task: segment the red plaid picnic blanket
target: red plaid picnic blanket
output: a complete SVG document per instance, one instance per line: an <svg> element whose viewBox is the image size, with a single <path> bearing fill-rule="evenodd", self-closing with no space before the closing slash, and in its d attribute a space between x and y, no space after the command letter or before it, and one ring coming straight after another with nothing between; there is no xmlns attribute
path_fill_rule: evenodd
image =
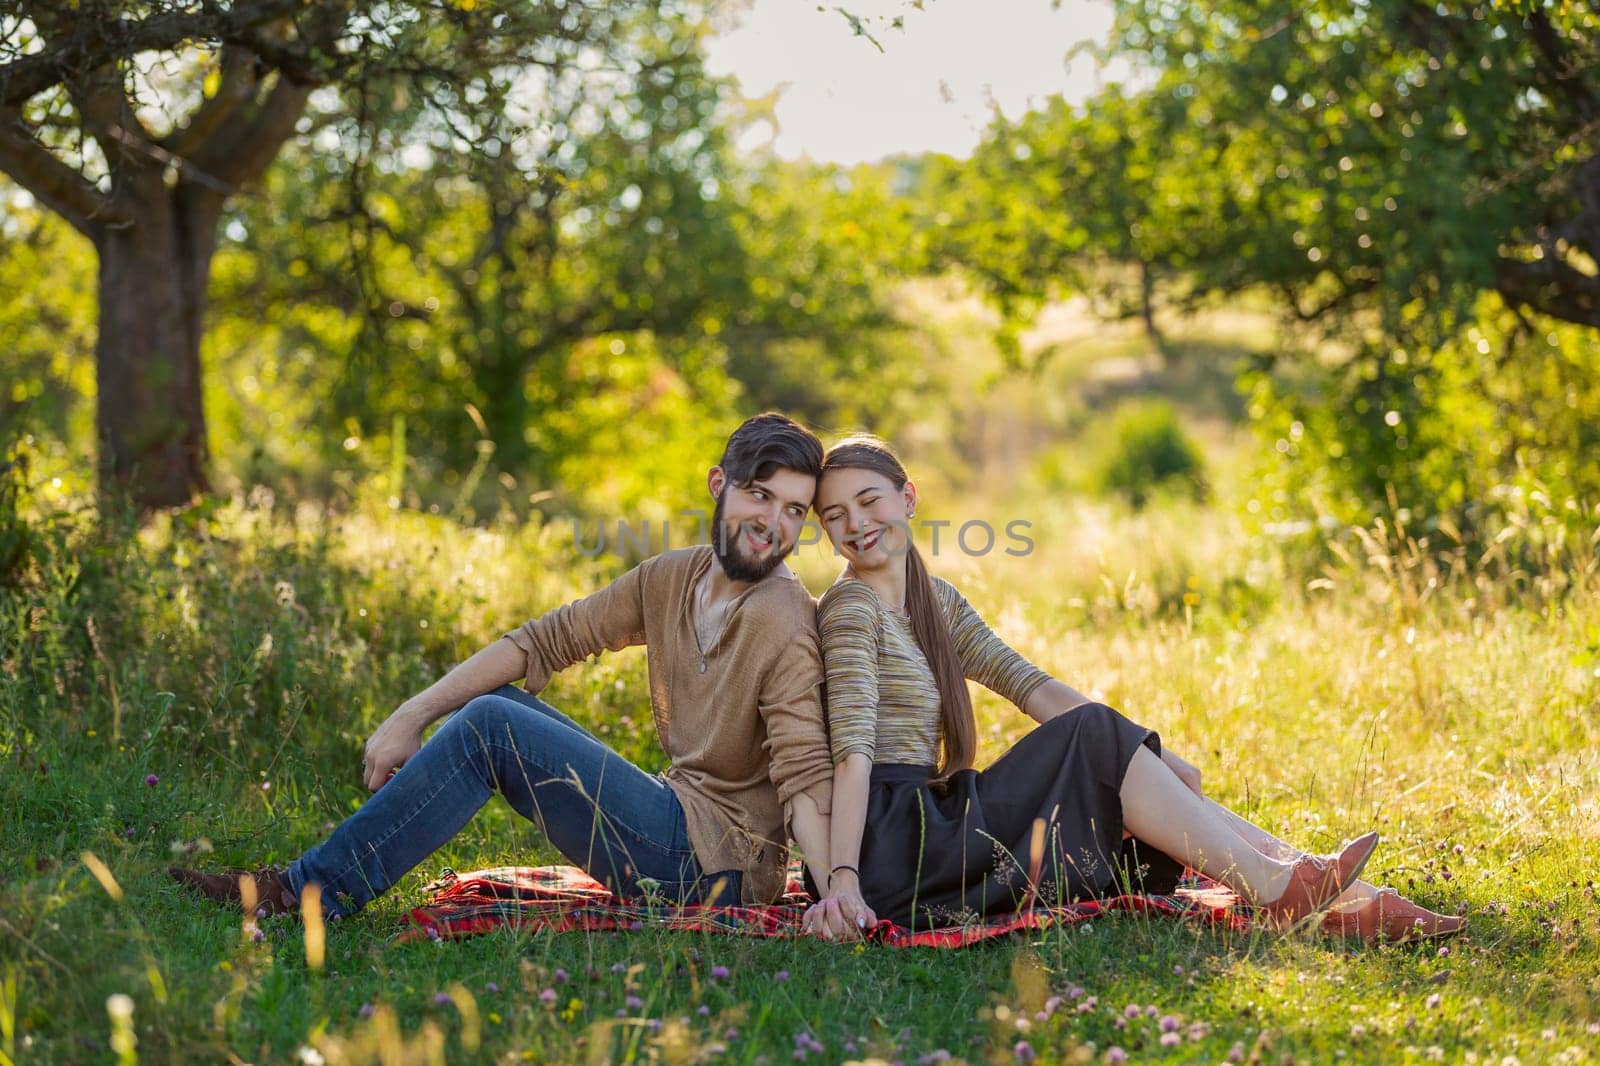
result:
<svg viewBox="0 0 1600 1066"><path fill-rule="evenodd" d="M801 916L811 899L794 878L780 903L762 906L723 906L683 905L621 900L579 868L567 866L540 867L499 867L461 874L449 872L426 887L428 902L402 918L406 926L397 940L460 939L503 928L528 928L553 932L651 929L718 933L775 938L799 937ZM1244 931L1250 922L1236 906L1237 896L1214 882L1197 877L1187 880L1174 895L1127 895L1051 907L1041 906L960 926L912 930L883 921L868 939L893 947L958 948L1017 933L1083 922L1116 911L1206 922Z"/></svg>

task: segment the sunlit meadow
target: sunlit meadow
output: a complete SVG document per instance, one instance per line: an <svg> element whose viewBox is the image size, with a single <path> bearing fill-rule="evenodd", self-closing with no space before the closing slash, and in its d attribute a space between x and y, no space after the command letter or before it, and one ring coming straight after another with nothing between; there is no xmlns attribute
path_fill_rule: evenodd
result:
<svg viewBox="0 0 1600 1066"><path fill-rule="evenodd" d="M934 562L1015 646L1060 677L1148 724L1203 770L1206 791L1298 844L1321 850L1371 826L1384 835L1370 874L1436 908L1471 916L1465 936L1429 945L1365 949L1311 935L1265 936L1126 915L956 952L649 932L543 935L507 931L460 943L395 943L400 918L439 871L555 859L533 830L496 800L461 837L355 921L248 920L182 895L161 872L173 860L234 866L287 862L362 801L357 755L369 731L404 697L521 619L593 589L625 564L574 552L571 523L466 526L370 500L325 513L258 493L132 529L73 518L71 485L40 503L29 582L0 602L0 1061L541 1062L1078 1062L1181 1061L1584 1062L1600 1047L1600 958L1596 927L1600 626L1591 544L1536 569L1452 562L1399 529L1332 530L1322 552L1247 524L1251 471L1230 431L1195 421L1211 459L1211 503L1165 500L1141 512L1051 487L1052 471L1031 460L956 496L933 470L925 481L929 517L1029 522L1029 554L940 552ZM631 758L659 769L637 649L566 672L547 694ZM1025 732L1028 721L987 693L978 700L984 762ZM830 581L838 562L814 545L796 563L815 593Z"/></svg>

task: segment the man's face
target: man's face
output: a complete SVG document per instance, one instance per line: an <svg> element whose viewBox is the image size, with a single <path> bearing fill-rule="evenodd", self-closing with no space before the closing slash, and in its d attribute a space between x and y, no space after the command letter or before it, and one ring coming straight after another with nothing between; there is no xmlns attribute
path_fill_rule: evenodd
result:
<svg viewBox="0 0 1600 1066"><path fill-rule="evenodd" d="M717 499L712 521L712 543L717 559L730 579L752 583L769 575L793 549L815 492L816 480L809 474L781 467L765 478L758 478L743 487L728 481L720 467L712 470L709 484Z"/></svg>

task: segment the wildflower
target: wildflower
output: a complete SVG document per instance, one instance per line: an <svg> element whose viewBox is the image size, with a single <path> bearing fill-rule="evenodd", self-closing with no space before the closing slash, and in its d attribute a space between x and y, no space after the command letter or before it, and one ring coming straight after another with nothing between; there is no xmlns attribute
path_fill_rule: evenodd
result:
<svg viewBox="0 0 1600 1066"><path fill-rule="evenodd" d="M557 994L553 988L548 987L540 992L539 997L540 1002L546 1005L551 1005L555 1003L557 998Z"/></svg>
<svg viewBox="0 0 1600 1066"><path fill-rule="evenodd" d="M1364 1024L1357 1023L1351 1026L1350 1034L1353 1039L1359 1039L1365 1035L1367 1030Z"/></svg>
<svg viewBox="0 0 1600 1066"><path fill-rule="evenodd" d="M255 913L257 918L263 918L267 917L267 913L266 908L263 906L257 908Z"/></svg>
<svg viewBox="0 0 1600 1066"><path fill-rule="evenodd" d="M1098 1006L1098 1000L1096 996L1090 995L1084 1001L1083 1006L1092 1010Z"/></svg>
<svg viewBox="0 0 1600 1066"><path fill-rule="evenodd" d="M358 1011L358 1015L363 1019L369 1019L375 1014L375 1008L372 1003L368 1002L362 1004Z"/></svg>
<svg viewBox="0 0 1600 1066"><path fill-rule="evenodd" d="M618 962L611 967L611 973L616 974L622 974L626 972L627 967L624 963Z"/></svg>
<svg viewBox="0 0 1600 1066"><path fill-rule="evenodd" d="M1070 986L1067 993L1067 997L1071 999L1078 999L1084 995L1084 989L1078 986Z"/></svg>
<svg viewBox="0 0 1600 1066"><path fill-rule="evenodd" d="M643 1004L642 999L638 996L630 993L625 999L625 1007L630 1010L637 1010L641 1008Z"/></svg>
<svg viewBox="0 0 1600 1066"><path fill-rule="evenodd" d="M486 992L493 994L497 994L501 991L499 987L495 982L486 982L485 988Z"/></svg>
<svg viewBox="0 0 1600 1066"><path fill-rule="evenodd" d="M1245 1049L1243 1044L1236 1042L1229 1050L1227 1057L1227 1062L1238 1063L1243 1062L1245 1058Z"/></svg>
<svg viewBox="0 0 1600 1066"><path fill-rule="evenodd" d="M1045 1001L1044 1010L1047 1016L1052 1015L1061 1007L1063 1001L1061 996L1051 996Z"/></svg>
<svg viewBox="0 0 1600 1066"><path fill-rule="evenodd" d="M717 964L712 967L710 973L711 979L727 979L731 975L729 970L725 965Z"/></svg>
<svg viewBox="0 0 1600 1066"><path fill-rule="evenodd" d="M1437 953L1438 957L1444 958L1450 956L1450 951L1449 947L1441 947Z"/></svg>
<svg viewBox="0 0 1600 1066"><path fill-rule="evenodd" d="M149 773L145 779L145 783L150 787L155 787L159 782L159 777L153 773Z"/></svg>
<svg viewBox="0 0 1600 1066"><path fill-rule="evenodd" d="M1432 993L1427 998L1425 1002L1426 1008L1430 1010L1434 1010L1439 1008L1441 1004L1441 995L1438 993Z"/></svg>
<svg viewBox="0 0 1600 1066"><path fill-rule="evenodd" d="M625 1009L619 1008L614 1013L615 1017L620 1018L625 1018L627 1013Z"/></svg>
<svg viewBox="0 0 1600 1066"><path fill-rule="evenodd" d="M1114 1046L1107 1049L1104 1058L1106 1063L1116 1066L1127 1061L1127 1053L1119 1046Z"/></svg>
<svg viewBox="0 0 1600 1066"><path fill-rule="evenodd" d="M137 829L133 827L128 827L125 832L125 834L129 839L136 837L137 833Z"/></svg>
<svg viewBox="0 0 1600 1066"><path fill-rule="evenodd" d="M793 1037L795 1048L794 1054L797 1059L802 1060L810 1053L824 1053L825 1047L807 1031L802 1030Z"/></svg>
<svg viewBox="0 0 1600 1066"><path fill-rule="evenodd" d="M425 930L426 935L429 940L436 942L440 941L441 937L437 927L429 925Z"/></svg>
<svg viewBox="0 0 1600 1066"><path fill-rule="evenodd" d="M1159 1012L1155 1005L1151 1004L1146 1006L1144 1009L1144 1014L1148 1017L1154 1018Z"/></svg>
<svg viewBox="0 0 1600 1066"><path fill-rule="evenodd" d="M1112 1023L1114 1028L1118 1030L1126 1030L1128 1023L1125 1017L1118 1016L1114 1018Z"/></svg>
<svg viewBox="0 0 1600 1066"><path fill-rule="evenodd" d="M1600 1035L1600 1022L1592 1022L1587 1025L1586 1030L1590 1035Z"/></svg>
<svg viewBox="0 0 1600 1066"><path fill-rule="evenodd" d="M558 968L554 974L554 981L558 984L564 984L568 982L569 978L568 972L562 968Z"/></svg>
<svg viewBox="0 0 1600 1066"><path fill-rule="evenodd" d="M1180 976L1184 974L1184 967L1181 965L1175 964L1173 968L1174 974Z"/></svg>
<svg viewBox="0 0 1600 1066"><path fill-rule="evenodd" d="M434 1003L440 1005L451 1003L451 997L449 993L441 991L436 993L433 998Z"/></svg>
<svg viewBox="0 0 1600 1066"><path fill-rule="evenodd" d="M1019 1063L1032 1063L1036 1057L1036 1053L1030 1044L1024 1040L1019 1040L1012 1049L1014 1056Z"/></svg>
<svg viewBox="0 0 1600 1066"><path fill-rule="evenodd" d="M696 1010L697 1015L701 1017L707 1017L710 1013L710 1009L708 1005L702 1004Z"/></svg>
<svg viewBox="0 0 1600 1066"><path fill-rule="evenodd" d="M1203 1039L1207 1034L1210 1028L1202 1022L1195 1022L1189 1027L1188 1034L1189 1039L1193 1042L1197 1042Z"/></svg>
<svg viewBox="0 0 1600 1066"><path fill-rule="evenodd" d="M1175 1032L1179 1026L1179 1021L1174 1015L1166 1015L1161 1018L1159 1025L1162 1032L1165 1033Z"/></svg>
<svg viewBox="0 0 1600 1066"><path fill-rule="evenodd" d="M786 970L779 970L774 976L775 981L778 983L784 983L788 981L790 976L789 972Z"/></svg>
<svg viewBox="0 0 1600 1066"><path fill-rule="evenodd" d="M1138 1017L1141 1013L1141 1009L1139 1005L1131 1003L1126 1006L1124 1013L1126 1017L1130 1019Z"/></svg>
<svg viewBox="0 0 1600 1066"><path fill-rule="evenodd" d="M260 787L263 792L267 792L271 790L271 781L263 781Z"/></svg>
<svg viewBox="0 0 1600 1066"><path fill-rule="evenodd" d="M653 1018L648 1020L647 1027L652 1033L659 1032L662 1027L662 1023L660 1019Z"/></svg>
<svg viewBox="0 0 1600 1066"><path fill-rule="evenodd" d="M252 930L251 937L252 942L261 942L265 940L265 934L258 926Z"/></svg>
<svg viewBox="0 0 1600 1066"><path fill-rule="evenodd" d="M731 1042L737 1039L739 1035L739 1030L735 1027L729 1027L724 1034L724 1039Z"/></svg>
<svg viewBox="0 0 1600 1066"><path fill-rule="evenodd" d="M297 1054L297 1060L305 1066L325 1066L325 1058L315 1049L308 1046L301 1046Z"/></svg>
<svg viewBox="0 0 1600 1066"><path fill-rule="evenodd" d="M1179 1045L1181 1041L1180 1036L1175 1032L1166 1032L1160 1038L1160 1044L1164 1047L1174 1047Z"/></svg>
<svg viewBox="0 0 1600 1066"><path fill-rule="evenodd" d="M931 1052L920 1056L918 1060L918 1066L934 1066L937 1064L947 1062L952 1058L950 1052L945 1049L941 1048Z"/></svg>

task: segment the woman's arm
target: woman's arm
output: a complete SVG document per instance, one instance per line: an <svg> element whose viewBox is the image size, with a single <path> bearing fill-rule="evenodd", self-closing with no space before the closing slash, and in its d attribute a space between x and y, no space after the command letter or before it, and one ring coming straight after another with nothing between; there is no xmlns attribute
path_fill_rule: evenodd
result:
<svg viewBox="0 0 1600 1066"><path fill-rule="evenodd" d="M860 895L858 879L848 870L833 871L838 865L857 866L865 819L868 785L876 739L880 631L876 594L858 582L847 582L829 591L818 608L818 627L827 683L828 723L833 760L828 872L816 881L825 898L806 913L803 928L829 939L859 936L862 930L877 925L877 919Z"/></svg>
<svg viewBox="0 0 1600 1066"><path fill-rule="evenodd" d="M866 815L871 762L867 755L857 752L847 755L836 764L833 788L829 869L824 898L807 917L815 932L827 939L852 938L877 925L876 915L861 896L859 874L860 850Z"/></svg>
<svg viewBox="0 0 1600 1066"><path fill-rule="evenodd" d="M1052 677L1035 688L1025 701L1023 711L1042 724L1081 705L1091 702L1090 698ZM1196 795L1202 795L1200 771L1185 760L1174 754L1163 745L1160 758Z"/></svg>
<svg viewBox="0 0 1600 1066"><path fill-rule="evenodd" d="M1062 682L1052 677L1035 687L1025 700L1021 708L1029 717L1042 724L1074 708L1090 702L1090 698Z"/></svg>

